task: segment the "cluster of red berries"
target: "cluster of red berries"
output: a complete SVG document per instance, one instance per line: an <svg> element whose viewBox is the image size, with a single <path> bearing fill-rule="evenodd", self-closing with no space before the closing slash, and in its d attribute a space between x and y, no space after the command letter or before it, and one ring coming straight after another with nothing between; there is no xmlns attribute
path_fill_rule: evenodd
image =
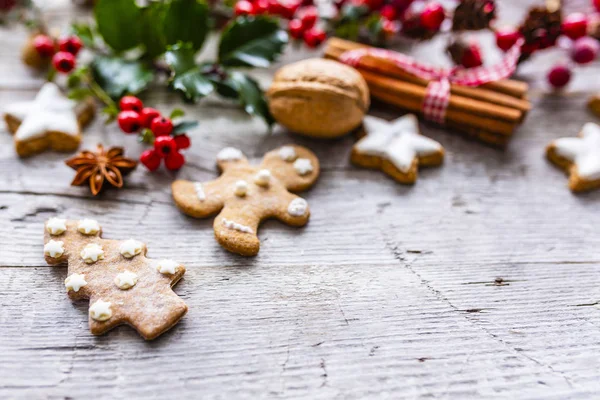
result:
<svg viewBox="0 0 600 400"><path fill-rule="evenodd" d="M266 14L280 17L289 20L288 25L288 30L291 37L298 40L302 39L307 46L314 48L321 44L326 38L326 32L316 25L319 19L318 11L312 0L238 0L234 7L234 11L235 15L255 15Z"/></svg>
<svg viewBox="0 0 600 400"><path fill-rule="evenodd" d="M144 107L142 101L138 98L134 96L125 96L119 101L120 111L117 117L117 122L122 131L128 134L138 133L141 129L149 129L154 136L154 148L144 151L140 157L140 161L148 170L153 171L157 170L160 166L162 160L164 159L166 168L170 170L178 170L185 164L185 158L179 151L189 148L191 144L189 137L184 134L175 135L173 123L170 118L165 117L156 109L149 107Z"/></svg>
<svg viewBox="0 0 600 400"><path fill-rule="evenodd" d="M77 55L83 46L82 41L76 36L71 36L60 39L56 41L48 35L40 34L33 37L33 46L40 56L45 59L52 59L52 65L58 72L65 73L69 73L75 68Z"/></svg>

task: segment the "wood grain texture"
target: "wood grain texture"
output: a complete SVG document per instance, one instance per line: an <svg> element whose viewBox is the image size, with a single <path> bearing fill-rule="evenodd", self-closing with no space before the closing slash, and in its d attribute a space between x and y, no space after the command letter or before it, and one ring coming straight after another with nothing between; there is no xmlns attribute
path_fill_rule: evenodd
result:
<svg viewBox="0 0 600 400"><path fill-rule="evenodd" d="M421 124L422 133L444 144L447 154L443 167L423 170L415 187L400 186L380 173L353 167L347 162L354 139L351 135L334 141L314 141L277 130L269 136L262 122L245 117L235 106L210 98L198 106L182 106L202 124L192 133L193 146L187 154L188 162L176 178L206 181L218 176L214 163L217 151L228 144L243 149L252 162L258 162L266 151L290 142L311 148L321 160L322 174L315 187L302 195L311 205L311 220L305 228L297 229L269 221L260 228L261 251L255 259L242 258L224 251L214 240L211 219L195 220L182 215L171 202L170 185L175 176L163 171L151 175L140 168L127 178L125 189L92 198L86 188L69 187L73 172L63 164L65 155L48 153L25 160L18 159L3 126L0 138L0 398L156 398L257 399L469 398L584 399L597 397L600 390L600 240L598 236L600 192L574 196L567 188L567 177L544 159L544 147L554 138L576 135L584 122L597 121L584 108L589 93L600 89L597 64L577 72L567 93L547 96L542 74L562 54L549 51L520 68L520 77L531 81L533 109L505 153L485 147L437 127ZM64 292L65 267L46 267L42 254L42 222L54 215L73 218L94 217L105 227L104 238L137 237L148 245L150 257L174 258L186 265L187 273L175 289L190 309L179 325L153 342L145 342L129 327L120 327L99 338L88 334L86 302L71 303ZM16 58L26 32L2 27L0 31L0 108L14 101L33 98L43 79L27 71ZM136 140L97 120L85 131L82 149L99 143L124 146L133 158L143 150ZM515 23L533 1L502 1L500 19ZM158 89L143 99L163 111L181 104L175 96ZM59 26L80 13L63 4L49 10L50 20ZM277 66L256 74L265 86L276 67L317 53L288 53ZM414 49L415 54L431 58L445 42L441 39ZM376 103L370 113L392 120L399 114ZM491 37L482 37L489 49Z"/></svg>

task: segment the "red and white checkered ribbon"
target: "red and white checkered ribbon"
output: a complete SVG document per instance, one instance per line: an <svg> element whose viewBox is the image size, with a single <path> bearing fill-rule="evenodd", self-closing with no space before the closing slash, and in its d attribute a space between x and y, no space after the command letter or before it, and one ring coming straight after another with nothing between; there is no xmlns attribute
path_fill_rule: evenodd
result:
<svg viewBox="0 0 600 400"><path fill-rule="evenodd" d="M521 53L522 39L507 51L503 59L498 64L488 67L479 67L466 69L462 67L442 68L419 63L412 58L400 53L388 50L375 48L362 48L345 52L340 56L340 61L354 67L360 66L360 59L365 56L371 56L394 62L398 67L407 72L418 77L429 81L422 107L423 116L429 120L443 124L445 120L446 111L450 100L450 94L451 84L456 84L464 86L476 86L510 77L514 72Z"/></svg>

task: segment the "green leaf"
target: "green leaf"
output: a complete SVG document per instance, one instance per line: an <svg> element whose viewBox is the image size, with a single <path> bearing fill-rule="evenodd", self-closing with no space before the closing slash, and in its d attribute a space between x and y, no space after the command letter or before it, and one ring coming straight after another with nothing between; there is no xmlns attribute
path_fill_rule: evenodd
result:
<svg viewBox="0 0 600 400"><path fill-rule="evenodd" d="M207 4L201 0L172 0L169 6L164 19L164 34L167 45L173 45L179 42L187 43L191 43L194 50L200 49L205 41L209 28L209 12Z"/></svg>
<svg viewBox="0 0 600 400"><path fill-rule="evenodd" d="M90 96L93 96L93 92L88 88L86 87L82 87L80 88L75 88L69 91L67 95L69 99L80 101Z"/></svg>
<svg viewBox="0 0 600 400"><path fill-rule="evenodd" d="M171 83L172 88L182 93L186 101L194 102L203 97L209 94L213 91L213 86L209 79L203 74L199 66L195 64L194 56L195 52L190 44L179 44L171 46L165 54L165 60L172 72L170 85Z"/></svg>
<svg viewBox="0 0 600 400"><path fill-rule="evenodd" d="M100 0L96 2L94 13L98 31L103 38L105 43L118 52L127 50L137 46L141 43L141 27L142 11L136 4L134 0Z"/></svg>
<svg viewBox="0 0 600 400"><path fill-rule="evenodd" d="M128 61L117 57L97 56L91 65L93 75L98 84L106 91L111 98L118 99L125 94L137 94L143 91L153 79L153 73L146 65L139 61Z"/></svg>
<svg viewBox="0 0 600 400"><path fill-rule="evenodd" d="M102 111L102 112L106 117L105 124L109 124L110 123L116 119L119 112L118 108L113 104L104 107Z"/></svg>
<svg viewBox="0 0 600 400"><path fill-rule="evenodd" d="M185 133L194 128L198 126L200 124L196 121L183 121L173 126L172 134L175 134L173 135L181 134Z"/></svg>
<svg viewBox="0 0 600 400"><path fill-rule="evenodd" d="M154 58L164 53L166 50L167 43L163 32L165 16L168 7L163 3L159 2L151 2L148 6L142 9L141 26L141 40L146 50L146 52L150 58Z"/></svg>
<svg viewBox="0 0 600 400"><path fill-rule="evenodd" d="M73 34L79 37L82 41L85 46L92 49L95 45L93 32L89 24L83 23L73 23L71 26L71 30Z"/></svg>
<svg viewBox="0 0 600 400"><path fill-rule="evenodd" d="M288 41L288 36L286 32L280 29L277 20L263 16L256 17L248 16L241 16L231 21L225 28L221 36L218 53L219 60L222 65L233 67L266 67L280 55Z"/></svg>
<svg viewBox="0 0 600 400"><path fill-rule="evenodd" d="M150 129L146 128L144 128L138 135L138 140L140 143L153 144L155 139L155 137L153 133Z"/></svg>
<svg viewBox="0 0 600 400"><path fill-rule="evenodd" d="M270 113L268 107L264 94L257 82L255 80L244 74L239 72L232 72L230 76L231 82L234 83L239 93L239 101L247 113L253 115L260 117L270 126L274 123L274 119Z"/></svg>
<svg viewBox="0 0 600 400"><path fill-rule="evenodd" d="M182 117L186 114L185 113L182 109L178 108L176 108L172 110L172 111L169 118L172 120L176 118Z"/></svg>

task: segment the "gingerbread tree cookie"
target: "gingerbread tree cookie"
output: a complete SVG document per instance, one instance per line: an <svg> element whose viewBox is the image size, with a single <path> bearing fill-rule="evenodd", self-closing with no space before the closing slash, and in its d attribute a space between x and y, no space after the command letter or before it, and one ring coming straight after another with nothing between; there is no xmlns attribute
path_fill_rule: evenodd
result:
<svg viewBox="0 0 600 400"><path fill-rule="evenodd" d="M600 188L600 126L593 123L587 123L583 127L578 137L562 138L553 141L547 148L547 155L548 159L569 174L569 188L574 192L585 191Z"/></svg>
<svg viewBox="0 0 600 400"><path fill-rule="evenodd" d="M94 102L91 98L79 103L74 102L63 95L56 84L48 82L39 91L34 101L21 102L10 105L5 111L5 118L9 131L14 134L15 147L19 156L26 157L42 152L47 149L63 152L71 152L77 149L81 141L81 128L91 121L95 110Z"/></svg>
<svg viewBox="0 0 600 400"><path fill-rule="evenodd" d="M219 213L213 224L216 239L226 250L246 256L252 256L258 253L260 245L257 233L260 222L269 218L275 218L291 226L304 226L308 221L310 212L306 201L290 192L304 191L313 185L319 174L319 161L311 151L301 146L284 146L266 154L260 166L251 166L240 150L229 147L220 151L217 156L217 165L223 174L217 179L206 183L178 180L173 183L172 192L176 204L185 214L198 218L205 218Z"/></svg>
<svg viewBox="0 0 600 400"><path fill-rule="evenodd" d="M363 125L367 135L358 141L352 149L351 160L356 165L367 168L379 169L400 183L412 184L417 180L419 166L438 166L443 162L444 150L441 144L420 134L417 118L413 115L409 114L389 123L369 117L364 120Z"/></svg>
<svg viewBox="0 0 600 400"><path fill-rule="evenodd" d="M134 239L124 240L109 240L101 238L102 230L97 221L89 219L76 221L57 218L50 218L45 225L45 239L44 254L46 262L51 265L68 263L68 275L65 281L66 290L71 300L90 299L89 322L91 333L98 336L119 325L127 324L133 327L147 340L155 338L175 325L187 313L187 306L171 289L182 277L185 272L185 266L171 260L155 260L146 258L147 245Z"/></svg>

